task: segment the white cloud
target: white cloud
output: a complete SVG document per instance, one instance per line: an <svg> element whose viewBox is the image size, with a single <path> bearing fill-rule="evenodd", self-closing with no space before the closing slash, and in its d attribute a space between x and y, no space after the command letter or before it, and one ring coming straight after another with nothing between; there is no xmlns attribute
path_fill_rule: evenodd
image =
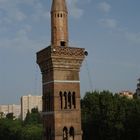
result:
<svg viewBox="0 0 140 140"><path fill-rule="evenodd" d="M111 7L109 3L105 2L102 2L98 4L98 9L103 12L106 13L110 12Z"/></svg>
<svg viewBox="0 0 140 140"><path fill-rule="evenodd" d="M42 4L42 3L39 2L35 4L34 7L34 12L36 12L32 14L33 19L37 21L39 21L43 19L49 19L50 15L50 13L51 12L47 11L46 10Z"/></svg>
<svg viewBox="0 0 140 140"><path fill-rule="evenodd" d="M15 37L20 38L18 37L22 38L20 37L27 38L29 33L30 31L31 33L32 27L29 25L25 25L25 27L17 31L16 35L18 35Z"/></svg>
<svg viewBox="0 0 140 140"><path fill-rule="evenodd" d="M0 11L4 12L3 13L3 17L0 19L5 22L8 21L8 23L11 23L11 21L21 21L25 19L26 17L26 16L18 7L18 3L20 3L16 0L11 1L9 0L3 0L5 1L1 0L0 1Z"/></svg>
<svg viewBox="0 0 140 140"><path fill-rule="evenodd" d="M117 20L115 19L101 19L100 21L99 19L99 24L102 26L109 28L113 28L111 29L116 28L117 28Z"/></svg>
<svg viewBox="0 0 140 140"><path fill-rule="evenodd" d="M9 24L17 22L22 22L33 17L32 15L34 14L35 15L39 17L38 20L42 19L46 19L47 18L46 14L44 16L44 13L46 13L46 8L39 0L0 0L0 12L1 10L3 14L1 14L1 24ZM28 7L30 11L30 13L26 12L29 10L25 9Z"/></svg>
<svg viewBox="0 0 140 140"><path fill-rule="evenodd" d="M9 52L10 50L11 49L17 52L25 52L30 50L31 51L35 51L39 49L42 45L45 46L47 45L44 42L46 41L46 37L42 36L42 39L39 40L33 39L29 36L30 32L32 32L32 27L29 25L24 25L24 27L19 29L19 30L16 31L15 29L15 34L14 32L13 36L8 37L4 38L0 38L0 49L3 48L8 48Z"/></svg>
<svg viewBox="0 0 140 140"><path fill-rule="evenodd" d="M84 11L84 10L78 7L77 5L79 1L80 0L67 0L68 5L69 9L68 7L70 15L75 18L79 18L83 15Z"/></svg>
<svg viewBox="0 0 140 140"><path fill-rule="evenodd" d="M139 44L140 44L140 33L134 33L126 32L125 35L126 39L132 42L132 43Z"/></svg>
<svg viewBox="0 0 140 140"><path fill-rule="evenodd" d="M18 31L16 36L12 38L8 39L10 38L0 39L1 44L0 42L0 48L6 48L4 49L8 48L9 52L11 48L13 50L16 52L20 52L24 53L34 51L32 52L36 52L36 51L41 49L41 45L43 47L47 45L44 42L46 41L38 40L34 40L28 37L27 35L27 31L23 29L22 29Z"/></svg>
<svg viewBox="0 0 140 140"><path fill-rule="evenodd" d="M27 17L23 12L17 9L18 10L16 10L11 13L9 13L9 17L11 20L18 21L22 21L26 19Z"/></svg>

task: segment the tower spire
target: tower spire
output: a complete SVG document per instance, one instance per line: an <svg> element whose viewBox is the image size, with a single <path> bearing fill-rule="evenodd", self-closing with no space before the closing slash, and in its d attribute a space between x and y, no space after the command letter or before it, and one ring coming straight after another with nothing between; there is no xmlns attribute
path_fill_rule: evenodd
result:
<svg viewBox="0 0 140 140"><path fill-rule="evenodd" d="M66 2L65 0L54 0L52 1L51 16L51 45L54 47L60 46L67 47L68 45L68 19L67 17L68 13L67 9Z"/></svg>

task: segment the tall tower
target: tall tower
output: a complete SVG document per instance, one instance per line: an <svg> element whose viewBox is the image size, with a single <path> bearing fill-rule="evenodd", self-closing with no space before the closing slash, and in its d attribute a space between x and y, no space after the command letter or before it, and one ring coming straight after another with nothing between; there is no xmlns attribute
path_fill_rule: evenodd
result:
<svg viewBox="0 0 140 140"><path fill-rule="evenodd" d="M67 46L68 44L68 21L67 14L68 16L67 8L65 0L53 0L51 11L51 38L52 46Z"/></svg>
<svg viewBox="0 0 140 140"><path fill-rule="evenodd" d="M53 0L52 4L51 15L51 45L38 52L37 53L37 62L40 68L42 74L43 96L43 135L43 140L82 140L81 121L80 96L80 81L79 77L80 67L84 58L84 48L69 47L68 42L68 29L67 14L68 14L65 0Z"/></svg>

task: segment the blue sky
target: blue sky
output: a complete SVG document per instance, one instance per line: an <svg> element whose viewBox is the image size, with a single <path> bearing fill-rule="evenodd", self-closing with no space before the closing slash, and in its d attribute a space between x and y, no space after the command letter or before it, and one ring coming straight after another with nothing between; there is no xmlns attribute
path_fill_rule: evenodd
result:
<svg viewBox="0 0 140 140"><path fill-rule="evenodd" d="M140 76L140 26L140 15L139 17L140 9L139 10L140 0L67 0L69 12L69 45L84 48L89 52L89 54L83 63L80 74L81 78L81 95L84 95L85 91L94 90L102 90L106 89L115 92L119 92L123 90L130 90L135 92L137 80ZM20 96L30 94L37 95L41 95L41 74L39 68L36 63L36 52L44 48L50 44L50 14L51 0L0 0L0 73L0 104L7 104L20 103Z"/></svg>

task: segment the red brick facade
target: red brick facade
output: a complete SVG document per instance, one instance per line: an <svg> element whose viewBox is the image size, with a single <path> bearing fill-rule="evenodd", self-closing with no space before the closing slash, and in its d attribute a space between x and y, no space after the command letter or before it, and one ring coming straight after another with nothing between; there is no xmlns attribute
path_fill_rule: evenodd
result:
<svg viewBox="0 0 140 140"><path fill-rule="evenodd" d="M44 140L66 140L71 138L73 140L82 140L81 121L80 100L80 86L79 73L81 64L84 58L84 49L78 48L65 47L65 48L61 47L51 48L53 47L48 47L37 53L37 62L39 65L42 73L43 89L43 114L44 136Z"/></svg>
<svg viewBox="0 0 140 140"><path fill-rule="evenodd" d="M82 140L81 120L80 97L80 81L79 77L80 67L84 58L84 48L74 48L68 46L68 38L67 11L66 4L65 0L53 0L51 12L51 29L52 33L51 46L48 47L42 50L37 53L37 62L39 66L42 73L43 97L43 140Z"/></svg>

